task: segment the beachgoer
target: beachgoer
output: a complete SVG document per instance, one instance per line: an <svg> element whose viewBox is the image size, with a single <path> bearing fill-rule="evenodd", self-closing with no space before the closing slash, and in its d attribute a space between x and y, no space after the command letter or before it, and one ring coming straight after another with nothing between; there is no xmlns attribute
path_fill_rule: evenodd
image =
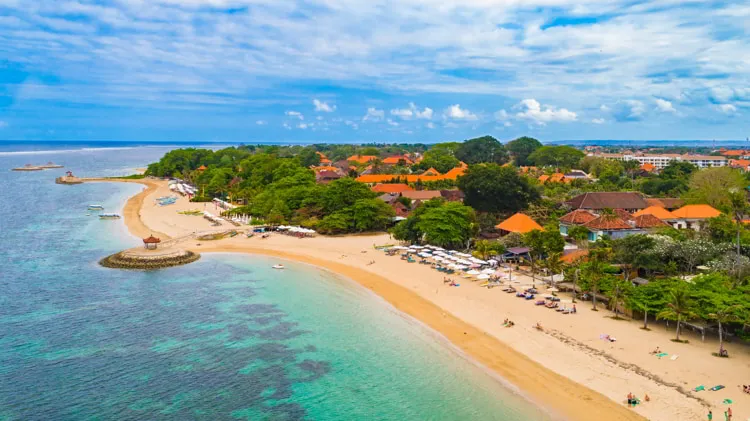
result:
<svg viewBox="0 0 750 421"><path fill-rule="evenodd" d="M645 402L650 402L650 398L648 394L645 394L644 399Z"/></svg>
<svg viewBox="0 0 750 421"><path fill-rule="evenodd" d="M576 306L574 303L573 306L572 313L576 313L577 312L576 307Z"/></svg>
<svg viewBox="0 0 750 421"><path fill-rule="evenodd" d="M729 421L731 421L732 417L732 412L731 407L728 407L727 412L727 416Z"/></svg>
<svg viewBox="0 0 750 421"><path fill-rule="evenodd" d="M707 417L708 421L712 421L713 415L712 416L712 412L710 409L707 415Z"/></svg>
<svg viewBox="0 0 750 421"><path fill-rule="evenodd" d="M650 353L653 354L660 354L661 352L660 348L658 345L655 350Z"/></svg>
<svg viewBox="0 0 750 421"><path fill-rule="evenodd" d="M540 322L537 322L537 324L535 326L536 329L539 330L543 330L542 326Z"/></svg>

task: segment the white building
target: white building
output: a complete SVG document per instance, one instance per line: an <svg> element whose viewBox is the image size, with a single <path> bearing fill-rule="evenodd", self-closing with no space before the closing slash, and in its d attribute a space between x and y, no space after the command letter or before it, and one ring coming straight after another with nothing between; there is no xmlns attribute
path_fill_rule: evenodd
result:
<svg viewBox="0 0 750 421"><path fill-rule="evenodd" d="M672 160L689 162L700 168L728 166L728 158L721 156L697 155L663 154L641 154L637 155L631 154L620 154L602 153L600 154L593 154L592 156L625 161L629 161L633 160L638 161L641 165L646 164L652 164L656 169L660 170L665 168Z"/></svg>

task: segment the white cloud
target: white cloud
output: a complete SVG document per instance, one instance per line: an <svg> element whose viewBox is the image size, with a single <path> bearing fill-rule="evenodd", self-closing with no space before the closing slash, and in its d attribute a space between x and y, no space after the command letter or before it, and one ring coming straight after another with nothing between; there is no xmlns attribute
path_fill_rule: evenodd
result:
<svg viewBox="0 0 750 421"><path fill-rule="evenodd" d="M607 121L605 119L601 118L595 118L590 121L594 124L603 124Z"/></svg>
<svg viewBox="0 0 750 421"><path fill-rule="evenodd" d="M505 109L500 109L502 110L497 111L494 115L497 120L502 121L508 120L510 117L510 116Z"/></svg>
<svg viewBox="0 0 750 421"><path fill-rule="evenodd" d="M719 104L715 106L718 110L726 114L734 114L738 112L737 107L732 104Z"/></svg>
<svg viewBox="0 0 750 421"><path fill-rule="evenodd" d="M504 122L503 126L506 127L511 127L512 125L513 124L509 121L505 121L507 122Z"/></svg>
<svg viewBox="0 0 750 421"><path fill-rule="evenodd" d="M286 111L286 113L285 114L290 117L297 118L300 120L304 120L304 115L299 112L295 111Z"/></svg>
<svg viewBox="0 0 750 421"><path fill-rule="evenodd" d="M346 123L344 124L351 127L355 130L357 130L359 127L360 126L356 123L350 120L347 120L343 123Z"/></svg>
<svg viewBox="0 0 750 421"><path fill-rule="evenodd" d="M389 125L394 126L399 126L399 123L396 122L390 119L387 119L386 121Z"/></svg>
<svg viewBox="0 0 750 421"><path fill-rule="evenodd" d="M8 127L8 123L5 121L0 121L0 129L2 129Z"/></svg>
<svg viewBox="0 0 750 421"><path fill-rule="evenodd" d="M536 99L524 99L513 108L521 110L515 116L517 119L528 120L540 125L545 125L551 122L569 122L577 120L577 114L564 108L557 109L548 105L542 106Z"/></svg>
<svg viewBox="0 0 750 421"><path fill-rule="evenodd" d="M256 123L256 125L266 125L267 123L266 121L262 120L257 120Z"/></svg>
<svg viewBox="0 0 750 421"><path fill-rule="evenodd" d="M427 128L430 129L434 129L435 127L434 123L430 122L429 121L426 125Z"/></svg>
<svg viewBox="0 0 750 421"><path fill-rule="evenodd" d="M301 123L300 123L296 126L300 129L308 129L306 128L311 127L311 124Z"/></svg>
<svg viewBox="0 0 750 421"><path fill-rule="evenodd" d="M365 121L378 121L383 119L385 114L384 110L373 108L375 107L369 107L365 115L362 120Z"/></svg>
<svg viewBox="0 0 750 421"><path fill-rule="evenodd" d="M669 101L660 98L656 98L655 101L658 109L663 112L672 113L677 113L677 111L673 106L673 104Z"/></svg>
<svg viewBox="0 0 750 421"><path fill-rule="evenodd" d="M473 113L467 109L462 109L459 104L454 104L445 110L444 115L446 117L459 120L469 120L473 121L478 119L477 115Z"/></svg>
<svg viewBox="0 0 750 421"><path fill-rule="evenodd" d="M425 119L431 119L433 115L433 111L430 107L426 107L421 110L412 102L410 102L408 108L396 109L391 109L390 114L401 118L407 120L412 118Z"/></svg>
<svg viewBox="0 0 750 421"><path fill-rule="evenodd" d="M289 124L285 122L285 123L282 124L283 127L288 130L291 130L292 128Z"/></svg>
<svg viewBox="0 0 750 421"><path fill-rule="evenodd" d="M313 99L313 102L315 109L316 112L332 112L336 110L336 105L330 105L317 99Z"/></svg>
<svg viewBox="0 0 750 421"><path fill-rule="evenodd" d="M322 116L318 116L317 115L316 120L321 121L323 120L323 117Z"/></svg>

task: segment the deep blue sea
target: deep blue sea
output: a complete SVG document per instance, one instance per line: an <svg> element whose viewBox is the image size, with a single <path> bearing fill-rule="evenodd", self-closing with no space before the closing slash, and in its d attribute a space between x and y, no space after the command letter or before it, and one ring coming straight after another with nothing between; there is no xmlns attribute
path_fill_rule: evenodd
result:
<svg viewBox="0 0 750 421"><path fill-rule="evenodd" d="M170 147L119 145L114 150L98 145L42 144L0 151L0 183L6 201L0 209L0 421L131 420L548 420L548 416L469 360L433 332L349 280L307 265L289 262L282 274L269 268L274 262L264 257L234 254L208 254L192 265L156 271L126 271L106 269L96 264L100 257L140 243L128 234L122 221L102 221L85 213L88 203L100 203L116 213L140 185L95 183L72 186L55 185L53 179L68 169L85 176L124 175L157 159ZM67 168L37 172L10 172L11 167L49 162L61 163Z"/></svg>

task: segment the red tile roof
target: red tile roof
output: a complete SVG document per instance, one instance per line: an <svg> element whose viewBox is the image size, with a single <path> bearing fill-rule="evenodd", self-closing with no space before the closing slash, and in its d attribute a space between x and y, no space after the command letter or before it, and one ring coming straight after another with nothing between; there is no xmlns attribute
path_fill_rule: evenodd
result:
<svg viewBox="0 0 750 421"><path fill-rule="evenodd" d="M588 211L580 209L577 209L561 217L559 220L562 223L576 225L582 225L587 223L597 218L597 216Z"/></svg>
<svg viewBox="0 0 750 421"><path fill-rule="evenodd" d="M590 229L603 230L612 230L633 229L634 227L622 220L619 216L615 215L601 215L595 219L585 224L584 226Z"/></svg>
<svg viewBox="0 0 750 421"><path fill-rule="evenodd" d="M624 221L628 221L633 219L633 215L623 209L614 209L613 212Z"/></svg>
<svg viewBox="0 0 750 421"><path fill-rule="evenodd" d="M664 208L660 206L649 206L648 208L638 211L632 215L636 217L644 215L652 215L659 219L663 220L667 220L676 219L675 215Z"/></svg>
<svg viewBox="0 0 750 421"><path fill-rule="evenodd" d="M442 197L441 191L434 190L436 191L428 190L424 190L420 191L406 191L402 192L402 196L414 200L429 200L435 198Z"/></svg>
<svg viewBox="0 0 750 421"><path fill-rule="evenodd" d="M347 158L347 161L352 162L356 162L362 164L364 164L377 159L378 158L377 156L365 155L354 155Z"/></svg>
<svg viewBox="0 0 750 421"><path fill-rule="evenodd" d="M635 226L637 228L645 228L643 229L652 228L657 228L670 226L659 218L651 214L642 214L634 218Z"/></svg>
<svg viewBox="0 0 750 421"><path fill-rule="evenodd" d="M394 165L399 164L399 162L403 160L407 165L409 165L413 163L408 157L404 156L400 156L396 155L398 156L393 156L383 159L383 164Z"/></svg>

